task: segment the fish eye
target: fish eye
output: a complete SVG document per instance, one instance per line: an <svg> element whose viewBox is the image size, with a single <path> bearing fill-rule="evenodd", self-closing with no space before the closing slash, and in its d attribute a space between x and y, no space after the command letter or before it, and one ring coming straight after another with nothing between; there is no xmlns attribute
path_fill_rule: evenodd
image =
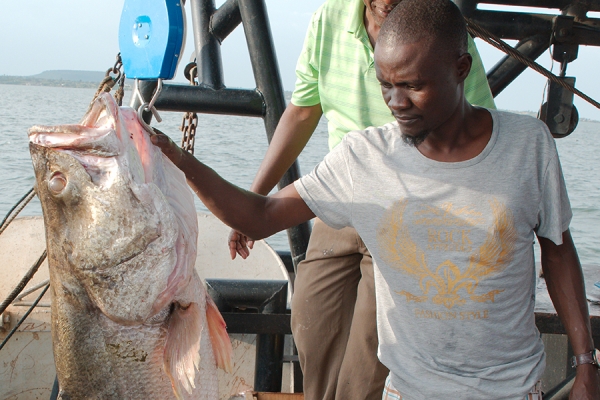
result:
<svg viewBox="0 0 600 400"><path fill-rule="evenodd" d="M65 176L60 172L53 173L48 182L48 188L51 193L56 195L61 193L65 189L67 185L67 180Z"/></svg>

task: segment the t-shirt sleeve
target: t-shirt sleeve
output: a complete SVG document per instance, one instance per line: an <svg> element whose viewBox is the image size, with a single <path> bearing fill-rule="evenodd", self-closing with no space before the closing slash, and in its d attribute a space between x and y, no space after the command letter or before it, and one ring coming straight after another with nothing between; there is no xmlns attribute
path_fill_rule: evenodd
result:
<svg viewBox="0 0 600 400"><path fill-rule="evenodd" d="M335 148L307 175L294 182L295 187L299 194L316 216L328 225L337 229L352 225L351 220L353 196L353 185L347 159L347 141L345 139Z"/></svg>
<svg viewBox="0 0 600 400"><path fill-rule="evenodd" d="M296 67L296 79L295 88L291 100L292 104L302 107L318 105L320 102L318 83L319 76L317 52L319 48L320 34L320 14L318 10L313 16L306 35L302 51L298 59Z"/></svg>
<svg viewBox="0 0 600 400"><path fill-rule="evenodd" d="M465 82L465 86L464 90L467 101L474 105L494 109L496 109L495 104L487 78L486 71L475 43L472 37L468 34L468 51L472 58L472 63L471 70Z"/></svg>
<svg viewBox="0 0 600 400"><path fill-rule="evenodd" d="M538 217L538 225L535 231L537 235L551 240L557 245L562 245L562 233L568 229L572 218L572 213L564 179L558 155L555 152L546 169L543 180L542 195L539 208Z"/></svg>

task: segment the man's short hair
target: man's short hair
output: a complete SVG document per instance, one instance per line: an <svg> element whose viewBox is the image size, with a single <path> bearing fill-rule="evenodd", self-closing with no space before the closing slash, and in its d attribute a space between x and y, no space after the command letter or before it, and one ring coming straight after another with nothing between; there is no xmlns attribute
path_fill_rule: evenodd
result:
<svg viewBox="0 0 600 400"><path fill-rule="evenodd" d="M387 17L383 23L376 44L389 45L414 43L426 38L432 38L436 44L449 51L456 52L460 55L466 53L468 48L467 31L464 19L458 7L451 0L402 0Z"/></svg>

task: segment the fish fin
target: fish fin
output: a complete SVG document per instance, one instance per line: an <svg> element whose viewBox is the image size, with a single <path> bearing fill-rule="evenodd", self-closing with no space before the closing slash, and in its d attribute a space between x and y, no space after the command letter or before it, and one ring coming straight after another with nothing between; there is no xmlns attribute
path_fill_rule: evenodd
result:
<svg viewBox="0 0 600 400"><path fill-rule="evenodd" d="M183 389L190 395L195 385L196 370L199 370L200 358L200 340L203 329L200 306L196 303L190 303L187 308L183 308L179 304L175 304L175 309L170 318L164 353L164 369L171 381L175 396L178 400L183 399Z"/></svg>
<svg viewBox="0 0 600 400"><path fill-rule="evenodd" d="M208 293L206 295L206 313L208 329L215 359L217 366L227 372L232 373L232 347L230 339L226 329L226 324L216 305Z"/></svg>

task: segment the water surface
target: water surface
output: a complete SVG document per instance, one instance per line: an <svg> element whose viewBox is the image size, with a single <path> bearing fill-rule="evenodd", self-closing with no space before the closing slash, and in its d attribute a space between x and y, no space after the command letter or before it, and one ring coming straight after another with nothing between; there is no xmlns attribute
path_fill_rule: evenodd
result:
<svg viewBox="0 0 600 400"><path fill-rule="evenodd" d="M0 160L0 217L4 217L8 210L33 186L34 178L28 148L27 129L34 125L52 125L78 122L84 114L95 92L93 89L0 85L0 146L2 153ZM600 122L590 121L581 121L573 135L556 141L574 214L571 229L582 263L600 264L600 175L598 171L600 164ZM249 187L267 148L267 142L262 119L256 118L200 114L195 147L195 155L228 180L243 188ZM322 119L316 131L299 160L302 173L308 173L327 153L327 132L325 120ZM161 113L163 123L153 124L179 143L181 139L180 125L182 113ZM287 235L280 233L266 240L275 248L283 250L288 248ZM20 215L41 215L41 209L36 198ZM198 211L207 209L197 200Z"/></svg>

